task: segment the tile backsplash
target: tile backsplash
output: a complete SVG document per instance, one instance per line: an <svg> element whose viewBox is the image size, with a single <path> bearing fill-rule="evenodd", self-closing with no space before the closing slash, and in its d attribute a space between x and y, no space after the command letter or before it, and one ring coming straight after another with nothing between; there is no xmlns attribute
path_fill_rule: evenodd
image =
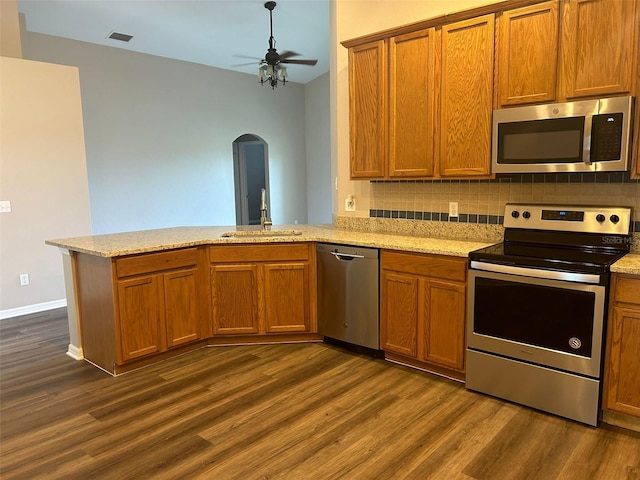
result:
<svg viewBox="0 0 640 480"><path fill-rule="evenodd" d="M575 205L628 206L632 208L633 221L632 230L640 233L640 180L631 180L628 173L571 173L567 174L529 174L499 175L495 180L429 180L371 181L370 186L370 217L492 224L502 224L505 204L511 202ZM458 202L459 218L448 218L449 202Z"/></svg>

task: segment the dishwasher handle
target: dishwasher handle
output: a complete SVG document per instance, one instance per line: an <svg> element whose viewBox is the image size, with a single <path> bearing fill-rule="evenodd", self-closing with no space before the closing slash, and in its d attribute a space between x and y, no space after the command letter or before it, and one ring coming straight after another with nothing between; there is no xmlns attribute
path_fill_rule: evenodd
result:
<svg viewBox="0 0 640 480"><path fill-rule="evenodd" d="M329 252L339 261L351 261L358 258L365 258L364 255L354 254L340 253L335 251L331 251L333 252Z"/></svg>

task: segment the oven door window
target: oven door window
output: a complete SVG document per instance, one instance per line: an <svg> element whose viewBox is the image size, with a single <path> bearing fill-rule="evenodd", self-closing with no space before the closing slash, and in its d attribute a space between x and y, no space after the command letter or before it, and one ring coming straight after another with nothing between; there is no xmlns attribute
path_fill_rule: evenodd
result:
<svg viewBox="0 0 640 480"><path fill-rule="evenodd" d="M547 163L560 164L583 163L583 140L585 121L585 116L504 123L498 125L498 141L497 164L513 164L520 165L533 164L543 164Z"/></svg>
<svg viewBox="0 0 640 480"><path fill-rule="evenodd" d="M587 291L568 289L478 277L475 281L474 316L473 329L475 333L541 347L587 357L591 357L594 322L595 293Z"/></svg>

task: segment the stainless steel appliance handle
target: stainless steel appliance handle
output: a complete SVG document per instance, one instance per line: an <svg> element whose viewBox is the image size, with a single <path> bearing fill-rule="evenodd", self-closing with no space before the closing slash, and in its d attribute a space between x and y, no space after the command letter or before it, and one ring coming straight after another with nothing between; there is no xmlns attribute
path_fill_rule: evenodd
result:
<svg viewBox="0 0 640 480"><path fill-rule="evenodd" d="M597 284L600 282L600 275L594 274L586 274L557 271L515 266L474 261L470 261L470 268L478 270L517 275L529 277L555 280L559 280L582 283Z"/></svg>
<svg viewBox="0 0 640 480"><path fill-rule="evenodd" d="M350 261L357 258L365 258L364 255L355 254L351 254L335 252L328 252L331 253L337 260L342 261Z"/></svg>

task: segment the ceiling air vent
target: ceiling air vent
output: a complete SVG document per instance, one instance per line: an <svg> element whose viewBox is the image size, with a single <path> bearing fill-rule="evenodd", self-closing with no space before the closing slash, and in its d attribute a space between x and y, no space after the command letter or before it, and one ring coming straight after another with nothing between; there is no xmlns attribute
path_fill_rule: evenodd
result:
<svg viewBox="0 0 640 480"><path fill-rule="evenodd" d="M129 35L121 33L115 32L111 32L108 36L107 38L125 42L129 42L133 37L132 35Z"/></svg>

